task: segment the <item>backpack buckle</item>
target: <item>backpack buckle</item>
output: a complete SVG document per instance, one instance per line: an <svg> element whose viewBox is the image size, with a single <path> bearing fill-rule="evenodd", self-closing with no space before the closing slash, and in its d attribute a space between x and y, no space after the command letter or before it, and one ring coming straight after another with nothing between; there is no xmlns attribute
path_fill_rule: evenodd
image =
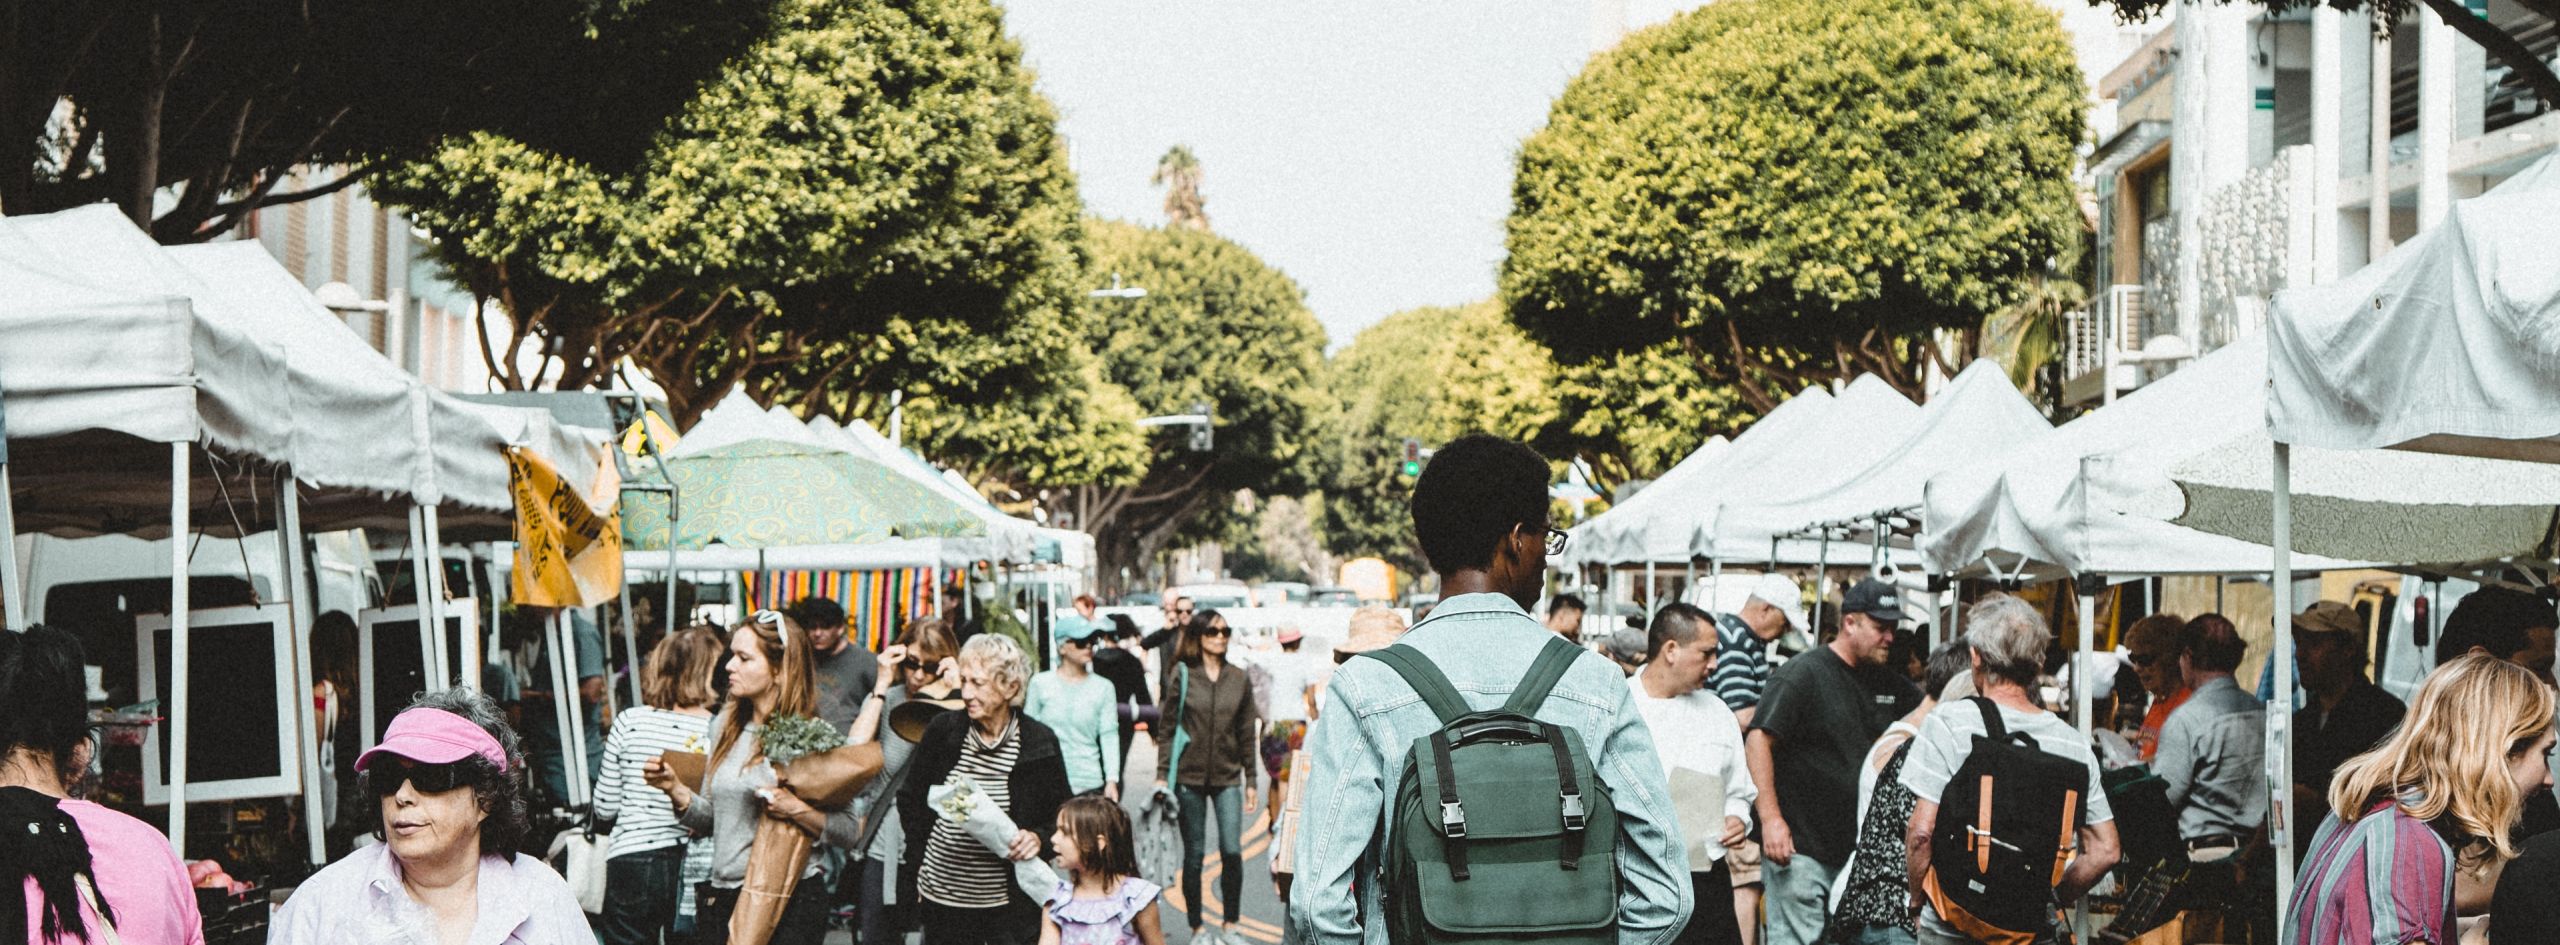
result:
<svg viewBox="0 0 2560 945"><path fill-rule="evenodd" d="M1561 806L1564 825L1567 830L1576 831L1584 830L1586 826L1586 813L1583 803L1582 795L1578 793L1560 795Z"/></svg>
<svg viewBox="0 0 2560 945"><path fill-rule="evenodd" d="M1464 838L1466 834L1464 813L1461 804L1454 802L1445 802L1441 804L1444 835L1450 838Z"/></svg>

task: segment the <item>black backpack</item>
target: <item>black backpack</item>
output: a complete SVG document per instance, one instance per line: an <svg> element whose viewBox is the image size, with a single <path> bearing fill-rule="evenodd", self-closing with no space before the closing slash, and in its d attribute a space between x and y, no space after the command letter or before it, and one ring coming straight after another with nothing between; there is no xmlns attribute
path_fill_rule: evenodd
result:
<svg viewBox="0 0 2560 945"><path fill-rule="evenodd" d="M2042 750L2030 735L2009 732L1991 700L1976 696L1971 700L1983 715L1986 734L1974 736L1969 754L1943 790L1933 833L1926 893L1940 920L1985 945L2028 945L2051 931L2055 907L2053 891L2076 844L2077 831L2085 819L2089 769L2081 762Z"/></svg>

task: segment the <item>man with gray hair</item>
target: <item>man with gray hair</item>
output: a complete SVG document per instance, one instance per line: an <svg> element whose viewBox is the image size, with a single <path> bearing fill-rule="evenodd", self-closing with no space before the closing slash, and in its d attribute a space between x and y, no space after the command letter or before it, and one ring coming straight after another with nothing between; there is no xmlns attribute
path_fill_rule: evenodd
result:
<svg viewBox="0 0 2560 945"><path fill-rule="evenodd" d="M1964 641L1970 647L1975 698L1949 701L1924 719L1899 777L1916 799L1905 837L1907 880L1914 904L1922 904L1917 927L1920 945L1953 945L1974 941L1939 916L1927 890L1941 799L1975 747L1988 739L1988 717L1994 712L2010 736L2026 735L2040 751L2076 762L2087 770L2086 814L2076 832L2078 851L2053 889L2055 907L2084 895L2120 858L2118 838L2094 752L2073 726L2039 706L2032 695L2051 635L2033 607L2010 595L1996 594L1979 602L1968 612ZM2054 940L2048 933L2036 936L2039 943Z"/></svg>

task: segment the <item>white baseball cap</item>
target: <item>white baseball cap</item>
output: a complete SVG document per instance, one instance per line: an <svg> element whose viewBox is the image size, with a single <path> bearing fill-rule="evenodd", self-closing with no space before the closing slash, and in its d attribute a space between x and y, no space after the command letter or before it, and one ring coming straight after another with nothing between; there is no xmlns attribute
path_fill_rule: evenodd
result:
<svg viewBox="0 0 2560 945"><path fill-rule="evenodd" d="M1809 621L1803 602L1801 585L1795 580L1782 574L1772 572L1763 574L1751 589L1750 597L1775 607L1781 611L1791 629L1801 632L1809 629Z"/></svg>

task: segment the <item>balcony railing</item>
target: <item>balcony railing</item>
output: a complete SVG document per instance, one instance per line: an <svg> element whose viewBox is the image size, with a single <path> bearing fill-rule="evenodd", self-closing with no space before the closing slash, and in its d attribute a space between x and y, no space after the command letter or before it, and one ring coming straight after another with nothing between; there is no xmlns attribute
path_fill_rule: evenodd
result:
<svg viewBox="0 0 2560 945"><path fill-rule="evenodd" d="M2114 377L2117 390L2123 388L2130 372L2123 369L2128 355L2139 351L2142 337L2144 288L2137 285L2112 285L2096 300L2093 308L2066 315L2063 357L2067 397L2076 402L2107 399L2108 385L2101 378Z"/></svg>

